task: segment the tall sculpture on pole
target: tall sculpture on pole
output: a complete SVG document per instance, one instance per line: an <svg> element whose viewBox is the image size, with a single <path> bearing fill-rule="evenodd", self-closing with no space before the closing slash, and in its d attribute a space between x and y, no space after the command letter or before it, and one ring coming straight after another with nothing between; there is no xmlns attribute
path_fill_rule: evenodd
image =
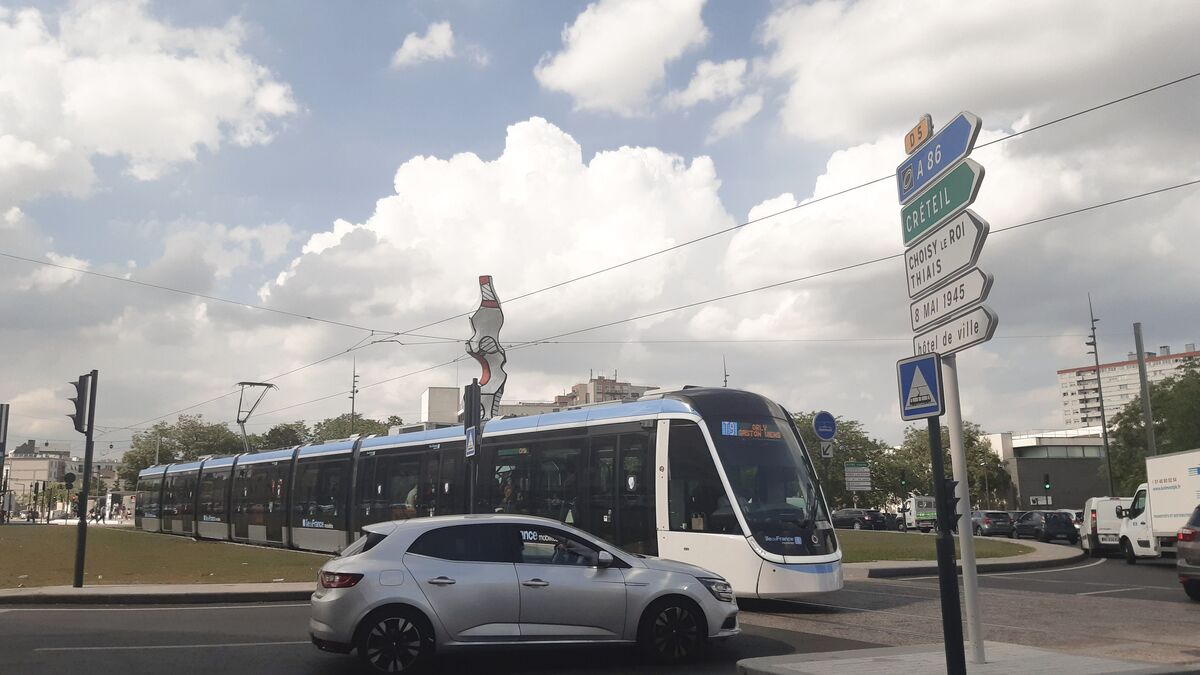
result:
<svg viewBox="0 0 1200 675"><path fill-rule="evenodd" d="M503 313L490 275L479 276L481 299L479 307L469 318L473 329L473 337L468 341L466 351L482 366L482 374L478 381L480 388L481 420L489 420L498 413L500 401L503 395L506 378L504 367L506 363L506 353L499 341L499 333L504 321Z"/></svg>

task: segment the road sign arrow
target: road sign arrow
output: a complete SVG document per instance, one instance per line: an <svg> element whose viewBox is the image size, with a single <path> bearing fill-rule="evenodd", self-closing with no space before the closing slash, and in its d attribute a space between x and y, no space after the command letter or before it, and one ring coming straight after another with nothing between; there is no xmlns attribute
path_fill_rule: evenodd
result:
<svg viewBox="0 0 1200 675"><path fill-rule="evenodd" d="M936 352L944 356L955 353L988 341L992 338L998 324L998 316L985 305L980 305L973 310L957 318L928 330L914 337L914 353L919 355Z"/></svg>
<svg viewBox="0 0 1200 675"><path fill-rule="evenodd" d="M915 198L909 205L902 208L902 231L905 247L910 245L972 204L978 193L985 172L982 166L970 159L965 159L947 172L944 176Z"/></svg>
<svg viewBox="0 0 1200 675"><path fill-rule="evenodd" d="M971 268L967 273L948 282L910 305L910 317L912 328L915 332L943 323L972 309L986 300L993 282L993 276L977 268Z"/></svg>
<svg viewBox="0 0 1200 675"><path fill-rule="evenodd" d="M936 229L923 239L921 243L908 249L905 254L905 262L909 298L915 298L929 291L974 265L978 259L989 231L989 224L971 211L967 210Z"/></svg>
<svg viewBox="0 0 1200 675"><path fill-rule="evenodd" d="M919 147L917 152L909 157L897 167L896 175L899 200L902 205L908 203L926 187L950 169L960 160L970 154L980 130L981 123L978 117L968 112L962 112L933 137Z"/></svg>

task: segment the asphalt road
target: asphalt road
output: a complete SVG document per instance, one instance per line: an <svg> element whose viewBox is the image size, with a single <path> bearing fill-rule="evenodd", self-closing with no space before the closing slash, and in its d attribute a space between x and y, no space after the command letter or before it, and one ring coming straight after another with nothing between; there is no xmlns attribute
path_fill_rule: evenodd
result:
<svg viewBox="0 0 1200 675"><path fill-rule="evenodd" d="M1034 592L1086 596L1102 596L1191 604L1196 604L1185 595L1178 581L1173 559L1164 561L1140 561L1135 565L1127 565L1122 558L1102 558L1077 564L1063 569L985 574L979 575L980 587L985 589L1030 591ZM937 588L937 577L924 576L905 579Z"/></svg>
<svg viewBox="0 0 1200 675"><path fill-rule="evenodd" d="M308 605L295 604L258 604L131 607L98 606L0 608L0 673L61 675L85 664L88 672L228 675L273 673L337 675L360 672L356 658L320 652L307 640ZM443 656L437 661L440 673L563 673L576 674L673 672L678 673L734 673L739 658L872 647L876 644L779 628L748 625L740 637L711 647L700 662L677 668L655 667L642 663L636 651L629 648L589 648L489 651Z"/></svg>

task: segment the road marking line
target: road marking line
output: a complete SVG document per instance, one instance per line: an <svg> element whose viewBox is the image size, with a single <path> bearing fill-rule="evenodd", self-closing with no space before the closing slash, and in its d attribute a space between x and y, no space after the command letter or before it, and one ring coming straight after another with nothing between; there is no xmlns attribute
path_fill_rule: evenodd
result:
<svg viewBox="0 0 1200 675"><path fill-rule="evenodd" d="M223 643L214 644L168 645L115 646L79 647L65 647L35 648L35 652L61 652L84 651L114 651L137 650L168 649L218 648L241 647L309 645L310 641L284 641L278 642Z"/></svg>
<svg viewBox="0 0 1200 675"><path fill-rule="evenodd" d="M264 604L242 605L204 606L139 607L84 607L76 608L48 607L44 608L40 607L16 608L0 610L0 614L6 611L13 612L110 612L135 611L180 611L203 610L226 610L251 609L308 607L310 603L291 603L289 604Z"/></svg>
<svg viewBox="0 0 1200 675"><path fill-rule="evenodd" d="M1103 590L1087 592L1077 593L1074 595L1083 596L1130 591L1145 590L1145 587L1130 587L1128 588L1120 588Z"/></svg>

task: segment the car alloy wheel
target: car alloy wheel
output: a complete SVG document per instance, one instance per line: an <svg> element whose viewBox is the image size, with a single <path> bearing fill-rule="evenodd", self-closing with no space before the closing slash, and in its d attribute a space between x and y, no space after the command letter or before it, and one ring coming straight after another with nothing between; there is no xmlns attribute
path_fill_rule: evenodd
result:
<svg viewBox="0 0 1200 675"><path fill-rule="evenodd" d="M423 666L429 653L428 644L433 638L424 622L404 611L395 611L379 615L371 623L369 629L365 631L359 649L360 656L374 672L387 673L415 672Z"/></svg>
<svg viewBox="0 0 1200 675"><path fill-rule="evenodd" d="M983 531L981 527L976 525L974 534L978 537L982 537L983 535Z"/></svg>
<svg viewBox="0 0 1200 675"><path fill-rule="evenodd" d="M853 529L855 530L859 530L863 529L863 523L859 521L855 521L853 524Z"/></svg>
<svg viewBox="0 0 1200 675"><path fill-rule="evenodd" d="M688 660L696 654L703 638L704 624L698 609L686 601L668 599L652 607L643 623L640 638L643 647L653 659L661 663L677 663Z"/></svg>

